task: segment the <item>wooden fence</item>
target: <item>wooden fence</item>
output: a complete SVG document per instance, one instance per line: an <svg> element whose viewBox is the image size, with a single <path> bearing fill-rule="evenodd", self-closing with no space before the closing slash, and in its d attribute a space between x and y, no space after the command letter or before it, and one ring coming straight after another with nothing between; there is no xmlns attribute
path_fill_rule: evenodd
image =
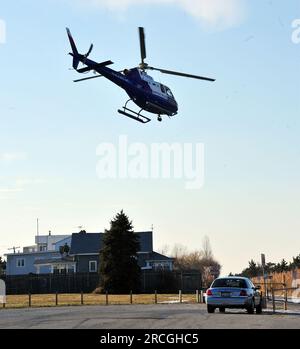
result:
<svg viewBox="0 0 300 349"><path fill-rule="evenodd" d="M6 283L6 291L7 295L40 294L69 294L92 293L99 285L100 276L96 273L74 273L70 274L33 274L17 276L7 276L3 279ZM168 294L177 293L180 288L185 293L192 293L197 289L202 289L202 278L201 273L194 272L162 271L157 272L143 271L141 275L141 293L154 293L155 289L159 292Z"/></svg>
<svg viewBox="0 0 300 349"><path fill-rule="evenodd" d="M156 291L152 294L135 294L132 292L126 295L112 295L107 292L103 294L85 294L82 292L78 294L59 294L57 291L55 294L41 295L34 295L30 293L23 295L13 295L7 296L3 308L51 307L64 306L102 305L106 306L111 305L121 305L144 304L157 304L180 303L204 303L204 290L197 290L192 294L184 294L181 290L176 294L160 294Z"/></svg>

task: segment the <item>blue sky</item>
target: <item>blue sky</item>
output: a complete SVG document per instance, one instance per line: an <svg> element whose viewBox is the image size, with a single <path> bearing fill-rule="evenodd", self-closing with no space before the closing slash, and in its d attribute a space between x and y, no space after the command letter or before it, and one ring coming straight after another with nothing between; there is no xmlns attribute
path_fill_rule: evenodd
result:
<svg viewBox="0 0 300 349"><path fill-rule="evenodd" d="M90 231L99 231L108 226L113 215L123 208L133 221L137 230L148 230L153 223L155 230L155 249L165 245L183 244L191 249L200 248L203 236L209 235L216 256L223 265L224 273L240 271L251 258L258 259L262 251L271 259L290 258L300 252L299 185L300 166L299 113L300 46L292 42L292 21L300 16L299 1L230 0L225 8L219 0L210 1L200 0L191 11L192 1L132 1L34 0L13 0L0 5L0 19L6 22L6 44L0 44L1 81L0 96L0 215L1 219L0 254L6 252L7 247L33 244L36 217L40 218L41 232L72 233L80 224ZM65 32L65 26L70 27L80 50L85 53L92 41L95 46L91 58L98 61L113 60L115 70L136 66L140 62L137 26L146 27L148 62L155 66L209 76L218 80L213 84L152 73L153 77L171 87L180 107L179 115L160 124L155 121L145 127L119 116L116 111L126 100L126 93L103 78L76 85L71 81L78 76L70 68L69 46ZM98 180L96 173L96 147L103 142L117 142L120 135L127 135L130 142L143 142L148 145L154 142L204 143L206 182L201 190L187 191L180 180Z"/></svg>

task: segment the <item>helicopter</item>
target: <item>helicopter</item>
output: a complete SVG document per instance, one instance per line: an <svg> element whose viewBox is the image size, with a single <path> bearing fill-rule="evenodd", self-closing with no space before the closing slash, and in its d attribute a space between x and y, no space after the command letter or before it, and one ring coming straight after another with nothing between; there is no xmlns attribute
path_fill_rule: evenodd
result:
<svg viewBox="0 0 300 349"><path fill-rule="evenodd" d="M97 75L75 80L74 82L80 82L101 77L105 77L117 85L125 90L130 98L125 104L122 109L118 109L118 113L145 124L152 120L148 117L142 114L143 111L158 115L158 121L162 122L162 114L171 117L178 114L178 104L170 88L154 80L147 72L149 70L177 76L214 82L215 79L163 69L150 66L144 61L147 57L146 50L145 35L145 31L143 27L138 28L139 35L141 58L141 63L135 68L118 71L108 68L108 66L114 64L111 60L98 63L88 58L93 50L93 43L86 54L80 54L78 50L69 28L66 28L72 51L70 54L73 58L73 69L82 74L92 72ZM129 101L135 103L140 109L138 112L128 108ZM80 61L85 67L79 68Z"/></svg>

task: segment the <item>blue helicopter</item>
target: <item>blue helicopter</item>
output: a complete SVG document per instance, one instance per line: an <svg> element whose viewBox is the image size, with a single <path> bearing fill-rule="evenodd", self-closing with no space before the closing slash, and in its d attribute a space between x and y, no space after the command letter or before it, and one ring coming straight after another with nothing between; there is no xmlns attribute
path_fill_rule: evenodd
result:
<svg viewBox="0 0 300 349"><path fill-rule="evenodd" d="M214 79L152 67L145 63L146 56L145 33L144 28L139 27L139 33L141 57L141 62L138 67L121 71L113 70L107 67L114 63L110 60L99 63L88 59L93 49L93 43L90 47L87 53L83 55L79 53L74 40L68 27L67 32L72 50L70 54L73 58L73 68L80 74L92 72L98 75L80 79L73 82L79 82L102 77L106 78L125 90L130 98L122 109L117 111L121 114L142 123L149 123L151 119L141 114L144 111L158 115L158 121L162 122L162 115L166 115L170 117L174 116L178 114L178 105L170 88L154 80L151 76L147 74L147 70L159 71L161 73L214 82ZM141 108L139 112L134 111L126 106L132 101ZM85 67L78 69L80 61Z"/></svg>

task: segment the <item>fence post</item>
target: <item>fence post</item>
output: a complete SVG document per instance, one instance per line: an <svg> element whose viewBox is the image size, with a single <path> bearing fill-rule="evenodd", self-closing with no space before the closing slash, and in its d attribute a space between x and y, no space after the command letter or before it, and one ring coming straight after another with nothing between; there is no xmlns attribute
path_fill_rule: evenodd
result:
<svg viewBox="0 0 300 349"><path fill-rule="evenodd" d="M82 290L81 293L81 305L84 305L84 295Z"/></svg>
<svg viewBox="0 0 300 349"><path fill-rule="evenodd" d="M179 302L182 303L182 290L179 290Z"/></svg>
<svg viewBox="0 0 300 349"><path fill-rule="evenodd" d="M272 294L272 298L273 310L274 315L276 312L275 296L275 293L273 288L271 290Z"/></svg>
<svg viewBox="0 0 300 349"><path fill-rule="evenodd" d="M58 292L56 292L55 295L55 305L58 306Z"/></svg>
<svg viewBox="0 0 300 349"><path fill-rule="evenodd" d="M205 291L201 290L200 297L201 304L205 303L204 298L204 292Z"/></svg>
<svg viewBox="0 0 300 349"><path fill-rule="evenodd" d="M288 291L286 288L285 293L285 299L284 308L286 312L288 309Z"/></svg>
<svg viewBox="0 0 300 349"><path fill-rule="evenodd" d="M133 291L130 291L130 304L133 304Z"/></svg>
<svg viewBox="0 0 300 349"><path fill-rule="evenodd" d="M159 303L158 302L157 297L157 290L155 290L155 304Z"/></svg>
<svg viewBox="0 0 300 349"><path fill-rule="evenodd" d="M29 302L29 307L31 307L31 302L32 304L31 299L31 293L28 294L29 298L28 300Z"/></svg>
<svg viewBox="0 0 300 349"><path fill-rule="evenodd" d="M110 304L109 303L108 298L108 291L106 291L106 305Z"/></svg>
<svg viewBox="0 0 300 349"><path fill-rule="evenodd" d="M199 303L199 290L196 290L196 302Z"/></svg>
<svg viewBox="0 0 300 349"><path fill-rule="evenodd" d="M5 302L4 304L3 302L3 308L7 307L6 306Z"/></svg>

